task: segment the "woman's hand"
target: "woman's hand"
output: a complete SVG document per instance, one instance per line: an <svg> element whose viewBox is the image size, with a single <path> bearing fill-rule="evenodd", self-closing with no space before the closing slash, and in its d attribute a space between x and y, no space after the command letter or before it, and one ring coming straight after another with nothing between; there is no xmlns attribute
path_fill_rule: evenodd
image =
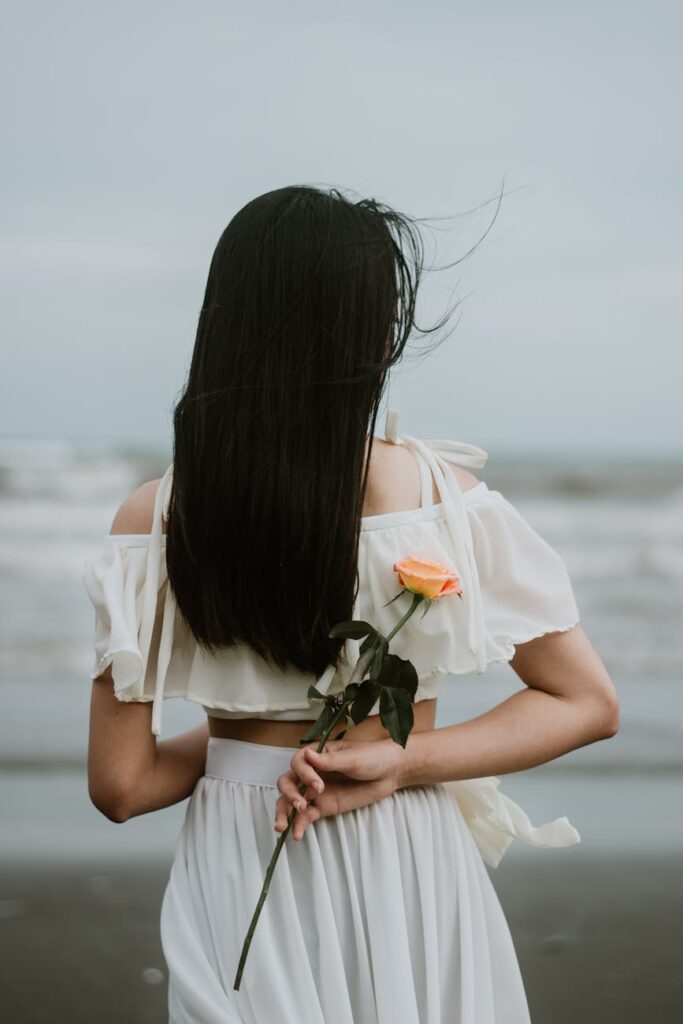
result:
<svg viewBox="0 0 683 1024"><path fill-rule="evenodd" d="M291 829L292 838L297 841L301 839L307 826L318 819L370 804L394 792L398 788L403 749L392 738L372 741L364 741L344 739L327 741L324 752L318 754L316 742L302 747L291 757L291 769L278 777L277 784L281 794L276 805L275 830L281 832L286 828L288 816L293 806L298 808ZM298 789L305 782L307 786L305 793L301 794Z"/></svg>

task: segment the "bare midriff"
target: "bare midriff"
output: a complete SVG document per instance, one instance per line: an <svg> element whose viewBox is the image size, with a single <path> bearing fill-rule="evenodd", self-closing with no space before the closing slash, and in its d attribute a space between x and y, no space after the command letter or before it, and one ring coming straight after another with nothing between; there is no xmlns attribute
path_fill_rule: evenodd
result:
<svg viewBox="0 0 683 1024"><path fill-rule="evenodd" d="M208 715L209 736L231 738L253 743L294 748L299 748L301 738L307 731L314 720L279 721L256 718L232 719L220 718ZM367 741L389 738L389 732L382 726L379 715L375 714L368 717L347 731L346 738ZM413 732L434 729L437 698L418 701L413 705L414 719ZM345 720L341 719L330 738L334 737L345 729Z"/></svg>

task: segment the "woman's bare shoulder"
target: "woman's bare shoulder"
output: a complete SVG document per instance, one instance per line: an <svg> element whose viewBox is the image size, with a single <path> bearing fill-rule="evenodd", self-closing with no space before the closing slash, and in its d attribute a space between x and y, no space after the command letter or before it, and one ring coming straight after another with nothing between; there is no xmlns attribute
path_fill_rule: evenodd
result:
<svg viewBox="0 0 683 1024"><path fill-rule="evenodd" d="M372 447L365 512L370 515L390 511L416 508L420 506L421 494L420 471L415 457L407 447L375 438ZM465 468L449 464L463 492L480 483L476 476ZM434 503L440 502L441 498L435 481L433 480L432 499Z"/></svg>
<svg viewBox="0 0 683 1024"><path fill-rule="evenodd" d="M136 490L126 497L117 510L110 530L111 534L146 534L151 533L155 500L161 478L142 483Z"/></svg>
<svg viewBox="0 0 683 1024"><path fill-rule="evenodd" d="M369 515L392 511L416 508L420 506L421 492L419 469L415 458L407 447L375 438L373 443L364 514ZM151 533L155 500L161 477L142 484L123 501L117 510L110 529L111 534L146 534ZM466 468L450 464L462 491L466 491L480 482L478 478ZM434 480L432 499L434 503L440 502L441 498ZM164 521L161 528L165 533L166 525Z"/></svg>

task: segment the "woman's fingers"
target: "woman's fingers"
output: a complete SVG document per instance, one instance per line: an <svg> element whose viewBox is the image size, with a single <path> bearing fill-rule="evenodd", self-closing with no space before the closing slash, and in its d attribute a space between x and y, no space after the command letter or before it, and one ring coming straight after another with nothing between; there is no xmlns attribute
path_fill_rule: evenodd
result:
<svg viewBox="0 0 683 1024"><path fill-rule="evenodd" d="M281 832L286 828L288 819L292 809L291 803L284 797L280 796L276 803L274 825L275 830Z"/></svg>
<svg viewBox="0 0 683 1024"><path fill-rule="evenodd" d="M331 782L327 785L324 794L312 798L314 802L308 801L301 810L296 810L290 831L293 838L299 841L309 824L321 818L338 814L365 806L389 794L394 791L384 780L377 782L359 782L347 779L339 783ZM275 815L275 831L282 832L286 829L288 817L292 809L292 803L282 794L277 801Z"/></svg>
<svg viewBox="0 0 683 1024"><path fill-rule="evenodd" d="M290 770L278 776L277 786L281 794L277 801L274 828L279 831L284 830L290 813L293 807L297 809L297 814L302 814L312 805L301 792L302 780L294 771ZM307 824L311 820L315 820L321 815L317 813L307 818ZM292 825L296 825L296 816Z"/></svg>
<svg viewBox="0 0 683 1024"><path fill-rule="evenodd" d="M291 769L278 777L277 785L281 795L277 801L274 826L277 831L283 832L293 808L295 812L290 830L294 839L299 840L310 823L323 817L362 807L394 792L396 785L396 744L392 741L352 742L345 740L327 741L324 753L318 753L315 744L303 747L295 752L290 761Z"/></svg>
<svg viewBox="0 0 683 1024"><path fill-rule="evenodd" d="M305 801L299 796L297 801L302 808L297 810L292 823L291 835L297 841L301 838L306 827L312 822L319 819L323 814L323 810L315 805ZM288 817L292 809L292 804L286 796L281 795L278 799L276 805L274 827L276 831L282 832L287 826Z"/></svg>
<svg viewBox="0 0 683 1024"><path fill-rule="evenodd" d="M316 792L321 793L324 789L324 781L306 756L310 753L311 748L305 747L293 754L290 762L292 771L297 775L300 780L313 788Z"/></svg>
<svg viewBox="0 0 683 1024"><path fill-rule="evenodd" d="M295 773L290 770L280 775L277 780L277 786L281 793L292 805L305 807L307 802L305 796L300 793L300 789L301 781Z"/></svg>
<svg viewBox="0 0 683 1024"><path fill-rule="evenodd" d="M294 841L299 841L302 837L307 826L321 817L321 810L313 804L309 804L304 811L297 811L292 826L291 834Z"/></svg>
<svg viewBox="0 0 683 1024"><path fill-rule="evenodd" d="M362 771L362 759L359 751L351 746L343 746L343 741L336 741L335 746L330 749L329 743L325 751L320 753L313 749L306 748L300 753L306 756L306 764L314 769L316 774L321 771L342 773L352 778Z"/></svg>

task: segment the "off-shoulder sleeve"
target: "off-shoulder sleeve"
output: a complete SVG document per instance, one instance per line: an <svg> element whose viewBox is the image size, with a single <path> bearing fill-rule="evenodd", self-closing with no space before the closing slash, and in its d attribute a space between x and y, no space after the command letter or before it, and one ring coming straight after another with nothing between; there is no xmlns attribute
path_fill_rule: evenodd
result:
<svg viewBox="0 0 683 1024"><path fill-rule="evenodd" d="M177 608L167 573L162 518L167 518L173 467L171 462L160 481L155 498L151 534L108 534L84 561L82 577L86 591L95 609L95 661L90 673L93 680L111 665L115 696L121 701L153 701L151 729L158 736L161 730L161 709L164 697L164 688L173 650Z"/></svg>
<svg viewBox="0 0 683 1024"><path fill-rule="evenodd" d="M89 677L94 680L110 665L117 699L127 701L137 701L152 698L145 695L144 686L149 649L141 647L141 629L146 572L147 550L145 545L128 544L112 537L96 547L85 560L82 577L86 591L95 611L94 634L94 660Z"/></svg>
<svg viewBox="0 0 683 1024"><path fill-rule="evenodd" d="M557 550L545 539L500 491L487 489L485 499L468 505L468 517L472 540L472 546L481 594L484 620L489 643L500 649L494 660L507 660L514 655L514 646L551 632L566 631L580 621L580 615L566 563Z"/></svg>
<svg viewBox="0 0 683 1024"><path fill-rule="evenodd" d="M109 534L85 560L82 576L84 585L95 611L94 660L89 677L95 680L110 664L115 695L121 701L153 701L151 729L157 737L161 732L161 711L167 674L177 634L177 606L168 580L164 548L149 541Z"/></svg>
<svg viewBox="0 0 683 1024"><path fill-rule="evenodd" d="M361 585L353 617L370 622L386 636L397 624L410 601L407 596L395 601L401 589L393 565L411 555L440 563L457 574L462 584L462 596L445 596L431 602L425 613L413 616L392 638L392 652L413 662L420 682L419 697L434 696L437 676L484 672L490 663L510 661L516 646L547 633L567 630L579 622L579 612L567 566L559 553L499 491L489 489L484 481L470 494L465 492L452 511L426 515L397 527L370 529L363 534L359 562ZM349 639L340 666L330 667L316 688L333 692L344 686L358 658L360 642Z"/></svg>

